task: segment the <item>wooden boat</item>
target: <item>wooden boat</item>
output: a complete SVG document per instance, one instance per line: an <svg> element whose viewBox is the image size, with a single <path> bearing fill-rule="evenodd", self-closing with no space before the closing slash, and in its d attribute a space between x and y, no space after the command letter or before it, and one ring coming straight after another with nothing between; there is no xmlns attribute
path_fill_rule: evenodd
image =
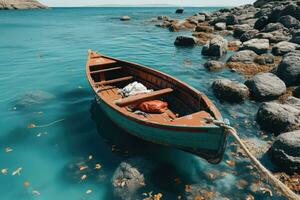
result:
<svg viewBox="0 0 300 200"><path fill-rule="evenodd" d="M221 121L223 120L221 114L212 102L203 94L192 87L169 75L151 68L137 64L102 55L96 52L89 50L86 68L87 77L95 93L99 100L99 104L101 108L112 121L127 132L144 140L180 149L194 154L212 163L218 164L222 159L226 147L227 135L223 129L209 122L205 119L210 118ZM169 105L167 111L162 114L148 114L144 116L133 112L127 107L131 105L154 99L166 101ZM133 81L137 81L154 91L149 93L136 95L125 98L117 91Z"/></svg>

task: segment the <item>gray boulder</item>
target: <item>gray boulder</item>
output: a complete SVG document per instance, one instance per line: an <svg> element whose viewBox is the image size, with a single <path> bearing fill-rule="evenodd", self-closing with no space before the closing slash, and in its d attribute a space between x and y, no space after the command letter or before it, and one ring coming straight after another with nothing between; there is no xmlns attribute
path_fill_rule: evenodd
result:
<svg viewBox="0 0 300 200"><path fill-rule="evenodd" d="M196 32L200 32L211 33L214 31L214 28L209 26L197 26L195 30Z"/></svg>
<svg viewBox="0 0 300 200"><path fill-rule="evenodd" d="M254 62L259 64L262 65L270 64L274 64L275 60L274 56L271 54L260 54L262 55L258 55L254 60Z"/></svg>
<svg viewBox="0 0 300 200"><path fill-rule="evenodd" d="M196 44L196 39L194 37L190 36L178 36L175 41L174 44L176 46L192 46Z"/></svg>
<svg viewBox="0 0 300 200"><path fill-rule="evenodd" d="M294 132L290 132L282 133L281 135L276 138L268 152L271 158L272 163L273 163L279 167L279 168L288 173L300 173L300 131L292 131Z"/></svg>
<svg viewBox="0 0 300 200"><path fill-rule="evenodd" d="M240 40L242 42L244 42L254 38L255 36L259 31L255 29L247 31L245 33L241 35Z"/></svg>
<svg viewBox="0 0 300 200"><path fill-rule="evenodd" d="M298 130L300 127L300 110L290 105L284 104L280 104L276 102L269 102L261 104L261 105L257 113L256 120L257 122L263 130L270 131L276 134L289 131Z"/></svg>
<svg viewBox="0 0 300 200"><path fill-rule="evenodd" d="M293 51L295 52L291 52L285 55L282 60L278 66L276 74L280 78L285 82L287 86L292 86L299 85L300 83L300 51Z"/></svg>
<svg viewBox="0 0 300 200"><path fill-rule="evenodd" d="M247 99L249 95L249 91L247 87L244 84L229 80L230 79L218 79L213 82L212 87L215 95L219 100L234 103L238 103L242 102L246 99Z"/></svg>
<svg viewBox="0 0 300 200"><path fill-rule="evenodd" d="M255 22L254 27L254 28L258 30L262 30L269 22L269 20L267 16L263 16L261 17Z"/></svg>
<svg viewBox="0 0 300 200"><path fill-rule="evenodd" d="M252 97L257 100L262 101L269 100L273 100L277 98L281 95L286 92L286 86L284 82L275 75L271 73L258 73L253 77L249 80L246 81L245 84L249 89Z"/></svg>
<svg viewBox="0 0 300 200"><path fill-rule="evenodd" d="M210 71L214 71L219 70L225 67L225 64L222 62L211 60L207 61L204 65L204 67Z"/></svg>
<svg viewBox="0 0 300 200"><path fill-rule="evenodd" d="M239 51L230 57L227 62L253 62L254 60L257 56L257 55L254 51L250 50L241 50L243 51Z"/></svg>
<svg viewBox="0 0 300 200"><path fill-rule="evenodd" d="M291 40L289 41L295 43L296 43L300 45L300 31L298 31L294 33Z"/></svg>
<svg viewBox="0 0 300 200"><path fill-rule="evenodd" d="M237 16L236 16L232 14L227 16L226 17L226 25L234 25L239 23Z"/></svg>
<svg viewBox="0 0 300 200"><path fill-rule="evenodd" d="M289 96L284 103L300 110L300 99L296 97L290 96Z"/></svg>
<svg viewBox="0 0 300 200"><path fill-rule="evenodd" d="M283 27L290 28L297 26L299 24L299 20L298 20L295 18L289 15L285 15L287 16L283 16L279 18L278 22L279 22L285 26Z"/></svg>
<svg viewBox="0 0 300 200"><path fill-rule="evenodd" d="M222 37L221 36L217 36L212 39L204 46L203 45L202 51L202 55L209 56L213 56L220 57L227 53L228 45L228 41Z"/></svg>
<svg viewBox="0 0 300 200"><path fill-rule="evenodd" d="M0 0L0 10L16 10L39 9L44 9L48 7L44 5L35 0Z"/></svg>
<svg viewBox="0 0 300 200"><path fill-rule="evenodd" d="M271 32L279 30L281 30L285 27L280 23L269 23L269 25L268 23L262 31L265 32Z"/></svg>
<svg viewBox="0 0 300 200"><path fill-rule="evenodd" d="M127 21L131 20L130 16L123 16L119 18L121 19L119 20L123 21Z"/></svg>
<svg viewBox="0 0 300 200"><path fill-rule="evenodd" d="M285 54L295 50L300 47L298 44L285 41L281 41L283 42L280 42L274 45L272 49L272 52L274 55L281 56Z"/></svg>
<svg viewBox="0 0 300 200"><path fill-rule="evenodd" d="M226 23L220 22L215 24L215 29L218 30L225 30L226 28Z"/></svg>
<svg viewBox="0 0 300 200"><path fill-rule="evenodd" d="M241 25L235 25L234 28L234 35L232 35L236 38L240 38L242 34L243 34L247 31L252 29L251 28L248 24L243 24Z"/></svg>
<svg viewBox="0 0 300 200"><path fill-rule="evenodd" d="M248 41L244 42L240 48L240 50L251 50L258 54L262 54L267 53L268 50L270 45L269 42L269 40L265 39L258 39L254 38L256 39L252 39Z"/></svg>

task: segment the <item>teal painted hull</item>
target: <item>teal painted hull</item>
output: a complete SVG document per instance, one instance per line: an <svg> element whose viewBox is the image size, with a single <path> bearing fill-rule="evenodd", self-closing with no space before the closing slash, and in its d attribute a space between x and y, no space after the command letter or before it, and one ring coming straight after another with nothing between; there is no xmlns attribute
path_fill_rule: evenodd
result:
<svg viewBox="0 0 300 200"><path fill-rule="evenodd" d="M139 121L133 120L125 116L121 113L110 107L110 106L100 99L99 99L98 103L107 116L118 126L127 132L135 136L145 140L151 142L168 146L180 149L194 154L207 160L211 163L219 163L222 159L225 150L226 144L227 136L223 129L217 126L201 127L170 126L157 124L147 123L147 121L137 120Z"/></svg>

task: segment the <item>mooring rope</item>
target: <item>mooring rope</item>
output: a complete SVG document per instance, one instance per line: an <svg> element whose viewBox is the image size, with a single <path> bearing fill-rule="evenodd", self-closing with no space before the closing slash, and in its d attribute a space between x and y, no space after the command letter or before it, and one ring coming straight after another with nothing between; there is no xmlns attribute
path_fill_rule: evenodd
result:
<svg viewBox="0 0 300 200"><path fill-rule="evenodd" d="M222 127L230 134L234 137L236 141L241 147L245 152L246 154L261 174L266 176L270 183L274 186L283 194L289 199L292 200L300 200L300 196L296 194L288 187L279 180L267 169L263 166L249 150L238 135L237 131L232 127L228 125L227 125L223 122L208 118L207 121L213 123L218 126Z"/></svg>

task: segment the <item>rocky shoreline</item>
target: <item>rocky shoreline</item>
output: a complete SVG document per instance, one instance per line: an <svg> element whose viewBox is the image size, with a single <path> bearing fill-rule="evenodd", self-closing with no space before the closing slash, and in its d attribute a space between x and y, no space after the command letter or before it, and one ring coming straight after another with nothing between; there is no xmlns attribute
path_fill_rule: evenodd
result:
<svg viewBox="0 0 300 200"><path fill-rule="evenodd" d="M300 173L300 68L300 2L296 0L257 0L252 6L250 4L232 8L226 8L210 13L199 12L183 20L171 19L166 16L158 16L155 21L157 27L165 28L172 32L191 31L191 36L182 35L176 38L174 45L182 47L198 45L203 45L202 54L210 59L203 66L210 71L221 70L227 67L233 72L238 72L244 75L247 80L243 83L227 79L215 80L212 84L212 89L216 97L221 101L226 101L232 103L242 103L248 100L253 100L261 103L255 120L262 130L275 136L274 141L268 152L269 157L279 170L289 174ZM224 57L229 50L235 53L225 62L220 62L219 58Z"/></svg>
<svg viewBox="0 0 300 200"><path fill-rule="evenodd" d="M0 0L0 10L19 10L36 9L45 9L48 7L44 5L35 0Z"/></svg>

